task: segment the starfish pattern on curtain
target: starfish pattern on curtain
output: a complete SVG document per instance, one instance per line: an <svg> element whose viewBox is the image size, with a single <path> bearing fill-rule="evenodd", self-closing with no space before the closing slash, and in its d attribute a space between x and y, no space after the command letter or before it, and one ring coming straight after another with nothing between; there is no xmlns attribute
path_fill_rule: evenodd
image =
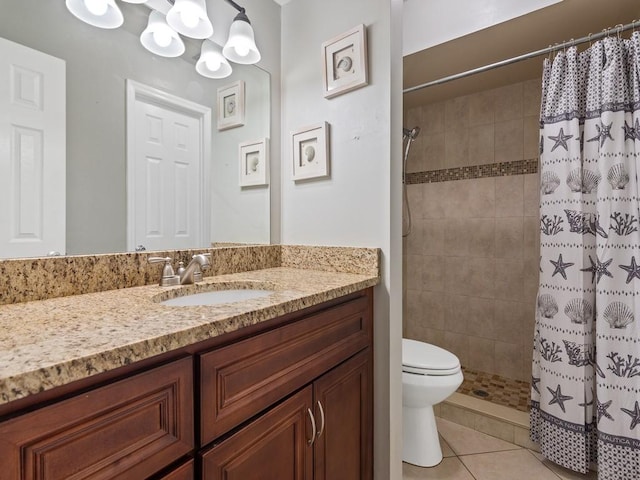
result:
<svg viewBox="0 0 640 480"><path fill-rule="evenodd" d="M640 32L634 32L629 40L612 36L595 43L581 53L574 46L544 61L541 114L540 168L540 208L541 252L539 289L537 301L531 388L531 438L539 444L543 455L556 463L586 474L591 463L597 464L599 480L640 480L640 290L640 204L637 173L640 160Z"/></svg>

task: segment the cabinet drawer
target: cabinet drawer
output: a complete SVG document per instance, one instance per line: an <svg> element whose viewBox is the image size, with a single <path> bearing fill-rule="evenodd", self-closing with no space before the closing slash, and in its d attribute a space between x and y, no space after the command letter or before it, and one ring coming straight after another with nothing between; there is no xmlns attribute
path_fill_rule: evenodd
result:
<svg viewBox="0 0 640 480"><path fill-rule="evenodd" d="M370 296L365 296L315 314L283 327L201 355L201 421L202 443L206 445L220 435L241 423L367 346L371 342L372 326Z"/></svg>
<svg viewBox="0 0 640 480"><path fill-rule="evenodd" d="M193 449L193 384L192 361L190 357L151 370L20 416L0 424L0 470L4 480L21 480L138 479L147 477Z"/></svg>

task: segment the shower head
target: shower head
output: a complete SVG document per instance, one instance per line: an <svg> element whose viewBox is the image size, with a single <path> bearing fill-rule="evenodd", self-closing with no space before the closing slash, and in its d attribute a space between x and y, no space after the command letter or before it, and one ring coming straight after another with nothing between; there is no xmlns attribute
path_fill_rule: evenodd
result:
<svg viewBox="0 0 640 480"><path fill-rule="evenodd" d="M409 139L414 140L419 135L421 128L417 126L411 129L403 128L403 135L406 139L408 137Z"/></svg>

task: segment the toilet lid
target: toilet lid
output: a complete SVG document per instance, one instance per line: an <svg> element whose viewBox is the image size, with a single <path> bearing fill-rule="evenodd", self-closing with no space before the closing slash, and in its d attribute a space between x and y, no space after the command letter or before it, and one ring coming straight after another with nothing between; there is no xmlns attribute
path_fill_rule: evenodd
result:
<svg viewBox="0 0 640 480"><path fill-rule="evenodd" d="M438 371L445 372L454 372L460 369L460 363L458 358L452 353L442 348L426 343L409 339L403 339L402 360L403 358L403 369L412 371L417 370L424 370L436 372Z"/></svg>

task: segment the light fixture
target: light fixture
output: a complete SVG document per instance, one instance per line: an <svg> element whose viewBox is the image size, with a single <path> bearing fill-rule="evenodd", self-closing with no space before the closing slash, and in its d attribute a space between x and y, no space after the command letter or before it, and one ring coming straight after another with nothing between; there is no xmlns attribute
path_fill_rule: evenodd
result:
<svg viewBox="0 0 640 480"><path fill-rule="evenodd" d="M167 5L147 0L120 0L132 4L148 3L151 10L146 29L140 34L140 41L144 48L157 55L167 57L177 57L185 53L185 45L179 34L196 39L203 39L200 56L196 63L196 71L203 76L216 79L225 78L231 74L232 68L229 61L247 65L254 64L260 61L261 55L255 43L254 32L245 10L233 0L225 0L239 12L235 17L229 29L229 37L222 48L210 39L213 34L213 26L207 15L206 0L166 0ZM124 21L123 15L115 0L64 0L68 10L79 19L93 26L108 29L118 28Z"/></svg>
<svg viewBox="0 0 640 480"><path fill-rule="evenodd" d="M178 34L167 24L165 16L156 10L152 10L149 16L147 28L141 33L140 41L146 49L155 54L166 57L177 57L183 54L185 50L184 43Z"/></svg>
<svg viewBox="0 0 640 480"><path fill-rule="evenodd" d="M123 24L124 18L122 13L116 4L114 0L66 0L65 3L67 8L74 16L86 23L99 28L112 29L117 28Z"/></svg>
<svg viewBox="0 0 640 480"><path fill-rule="evenodd" d="M209 78L218 79L228 77L232 72L232 68L225 57L223 55L220 47L210 40L204 40L202 44L200 56L196 64L196 70L199 74Z"/></svg>
<svg viewBox="0 0 640 480"><path fill-rule="evenodd" d="M253 29L244 9L238 5L232 0L226 0L239 11L231 25L228 39L222 50L225 57L233 62L241 64L254 64L260 61L261 56L255 42Z"/></svg>
<svg viewBox="0 0 640 480"><path fill-rule="evenodd" d="M175 0L175 2L168 12L166 18L167 22L173 29L179 33L192 38L201 39L210 37L213 33L213 27L207 15L205 0Z"/></svg>

